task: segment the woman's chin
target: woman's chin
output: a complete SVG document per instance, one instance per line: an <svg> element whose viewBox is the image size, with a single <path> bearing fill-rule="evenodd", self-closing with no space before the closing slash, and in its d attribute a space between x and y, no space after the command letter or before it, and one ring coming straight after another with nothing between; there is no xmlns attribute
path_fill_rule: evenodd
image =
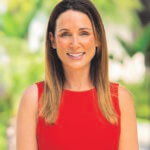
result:
<svg viewBox="0 0 150 150"><path fill-rule="evenodd" d="M80 64L82 63L78 64L74 64L68 63L67 65L63 65L65 69L79 70L87 68L89 68L89 65L91 64Z"/></svg>

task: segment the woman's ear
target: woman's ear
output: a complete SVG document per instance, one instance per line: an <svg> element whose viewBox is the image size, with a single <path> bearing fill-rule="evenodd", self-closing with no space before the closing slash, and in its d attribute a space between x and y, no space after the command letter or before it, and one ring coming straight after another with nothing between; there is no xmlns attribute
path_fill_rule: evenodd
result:
<svg viewBox="0 0 150 150"><path fill-rule="evenodd" d="M56 49L56 45L54 36L53 36L52 32L49 32L49 36L52 46L52 48Z"/></svg>
<svg viewBox="0 0 150 150"><path fill-rule="evenodd" d="M96 47L100 47L101 43L97 41L96 42Z"/></svg>
<svg viewBox="0 0 150 150"><path fill-rule="evenodd" d="M99 37L95 36L95 45L96 47L100 47L101 43L98 38Z"/></svg>
<svg viewBox="0 0 150 150"><path fill-rule="evenodd" d="M100 42L99 44L97 43L96 42L96 47L99 47L100 46Z"/></svg>

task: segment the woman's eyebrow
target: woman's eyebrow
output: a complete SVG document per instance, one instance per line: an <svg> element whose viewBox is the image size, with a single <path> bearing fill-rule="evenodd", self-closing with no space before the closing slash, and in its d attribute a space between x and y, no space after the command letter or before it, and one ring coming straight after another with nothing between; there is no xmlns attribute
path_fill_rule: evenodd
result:
<svg viewBox="0 0 150 150"><path fill-rule="evenodd" d="M67 31L69 31L69 29L65 28L61 28L63 29L58 30L58 32Z"/></svg>
<svg viewBox="0 0 150 150"><path fill-rule="evenodd" d="M59 29L58 32L67 31L69 31L69 29L65 28L61 28L63 29ZM83 27L85 28L81 28L78 30L93 30L91 28Z"/></svg>
<svg viewBox="0 0 150 150"><path fill-rule="evenodd" d="M90 28L81 28L78 30L93 30Z"/></svg>

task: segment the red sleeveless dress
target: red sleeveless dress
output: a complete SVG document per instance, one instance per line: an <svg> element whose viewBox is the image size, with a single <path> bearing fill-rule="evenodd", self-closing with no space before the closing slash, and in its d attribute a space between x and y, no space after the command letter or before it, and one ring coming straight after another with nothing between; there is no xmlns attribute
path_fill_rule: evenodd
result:
<svg viewBox="0 0 150 150"><path fill-rule="evenodd" d="M112 97L113 103L116 111L119 117L119 121L117 125L113 125L108 122L102 114L98 107L96 92L95 88L85 91L74 91L63 89L63 91L61 99L61 103L59 111L59 116L57 120L55 125L50 125L45 123L44 118L39 116L37 124L37 141L39 150L118 150L118 146L120 133L120 111L118 101L118 84L114 83L110 86ZM38 90L38 97L39 99L43 91L44 82L39 82L35 84L37 84Z"/></svg>

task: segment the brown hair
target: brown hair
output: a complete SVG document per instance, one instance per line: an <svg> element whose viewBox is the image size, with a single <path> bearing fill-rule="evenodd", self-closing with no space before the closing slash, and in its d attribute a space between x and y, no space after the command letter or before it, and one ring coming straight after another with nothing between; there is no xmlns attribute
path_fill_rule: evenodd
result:
<svg viewBox="0 0 150 150"><path fill-rule="evenodd" d="M45 81L44 90L43 94L41 98L41 104L40 115L44 116L45 119L47 123L51 123L51 124L55 123L56 120L58 116L58 112L60 101L61 96L65 79L63 68L60 60L57 55L56 50L52 49L52 44L50 40L49 33L51 32L55 36L56 21L60 14L61 14L66 11L71 9L72 10L79 11L86 14L89 18L91 21L94 30L95 38L99 41L99 45L96 49L96 53L92 60L91 59L90 73L90 77L92 82L96 89L97 93L99 107L101 110L106 119L111 123L117 123L118 119L117 120L117 115L113 106L110 93L110 84L108 74L108 57L107 46L104 27L100 15L94 5L88 0L64 0L56 5L52 12L48 23L46 37L45 60Z"/></svg>

